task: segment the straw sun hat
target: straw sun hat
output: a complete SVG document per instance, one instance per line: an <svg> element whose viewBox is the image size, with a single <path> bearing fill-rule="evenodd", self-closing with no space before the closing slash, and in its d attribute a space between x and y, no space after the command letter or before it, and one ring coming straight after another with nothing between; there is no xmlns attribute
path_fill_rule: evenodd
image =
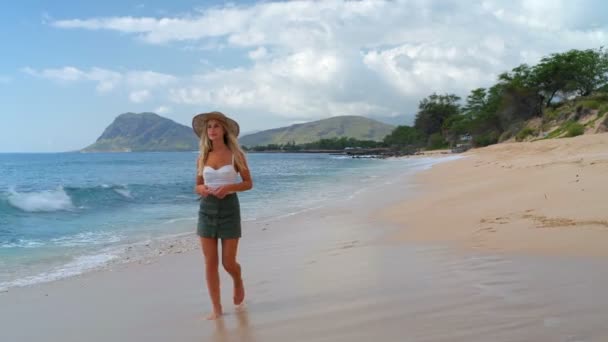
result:
<svg viewBox="0 0 608 342"><path fill-rule="evenodd" d="M234 136L238 137L240 129L238 123L234 120L228 117L222 113L217 111L212 112L197 114L192 120L192 126L194 131L196 135L200 138L202 133L206 128L207 121L212 120L216 120L221 121Z"/></svg>

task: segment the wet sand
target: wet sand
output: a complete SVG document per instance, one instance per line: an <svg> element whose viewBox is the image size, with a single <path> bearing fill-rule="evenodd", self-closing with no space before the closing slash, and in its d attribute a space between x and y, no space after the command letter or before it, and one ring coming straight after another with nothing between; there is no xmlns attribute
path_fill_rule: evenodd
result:
<svg viewBox="0 0 608 342"><path fill-rule="evenodd" d="M608 285L608 260L601 256L566 253L527 253L517 250L473 248L456 239L408 238L407 229L420 229L381 216L390 205L393 215L405 215L406 204L428 199L434 191L431 185L404 174L396 177L391 184L380 184L331 207L313 210L267 222L250 222L245 225L239 256L247 291L245 310L238 312L231 305L232 291L227 273L221 273L223 303L227 315L215 322L202 319L210 307L205 285L202 255L199 250L170 253L141 262L114 265L111 269L45 284L15 289L0 294L0 329L4 341L124 341L369 341L374 339L396 341L608 341L608 297L604 293ZM465 162L460 160L438 165L420 175L426 177L440 169ZM409 222L419 222L414 213L408 211ZM433 211L438 216L443 213L438 209Z"/></svg>

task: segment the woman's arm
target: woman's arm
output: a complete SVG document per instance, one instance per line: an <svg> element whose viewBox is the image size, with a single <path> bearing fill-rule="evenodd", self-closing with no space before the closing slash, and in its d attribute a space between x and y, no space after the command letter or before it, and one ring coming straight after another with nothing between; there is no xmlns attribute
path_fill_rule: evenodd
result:
<svg viewBox="0 0 608 342"><path fill-rule="evenodd" d="M240 173L242 180L240 183L226 185L226 190L227 192L231 192L246 191L252 189L253 185L249 169L248 170L248 167L240 171Z"/></svg>

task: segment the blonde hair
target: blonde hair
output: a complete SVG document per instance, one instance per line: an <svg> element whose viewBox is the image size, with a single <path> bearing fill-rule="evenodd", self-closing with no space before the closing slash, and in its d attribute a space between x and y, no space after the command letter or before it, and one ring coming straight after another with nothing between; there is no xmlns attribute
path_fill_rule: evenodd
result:
<svg viewBox="0 0 608 342"><path fill-rule="evenodd" d="M239 144L236 136L228 129L226 124L221 120L215 120L220 123L224 131L224 142L228 148L234 155L234 161L237 171L239 171L246 169L245 154ZM197 165L197 175L202 175L202 170L207 160L209 153L213 150L213 146L212 142L207 135L207 123L201 133L199 143L199 155Z"/></svg>

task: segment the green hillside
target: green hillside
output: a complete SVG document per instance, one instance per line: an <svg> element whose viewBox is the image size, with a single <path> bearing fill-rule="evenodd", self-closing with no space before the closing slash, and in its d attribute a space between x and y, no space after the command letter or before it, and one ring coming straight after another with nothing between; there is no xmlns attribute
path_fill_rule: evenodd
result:
<svg viewBox="0 0 608 342"><path fill-rule="evenodd" d="M242 145L249 146L253 146L273 144L286 144L292 142L299 144L309 143L323 139L346 137L362 140L369 140L380 141L394 129L394 126L364 117L360 116L339 116L326 119L263 131L243 136L239 140Z"/></svg>

